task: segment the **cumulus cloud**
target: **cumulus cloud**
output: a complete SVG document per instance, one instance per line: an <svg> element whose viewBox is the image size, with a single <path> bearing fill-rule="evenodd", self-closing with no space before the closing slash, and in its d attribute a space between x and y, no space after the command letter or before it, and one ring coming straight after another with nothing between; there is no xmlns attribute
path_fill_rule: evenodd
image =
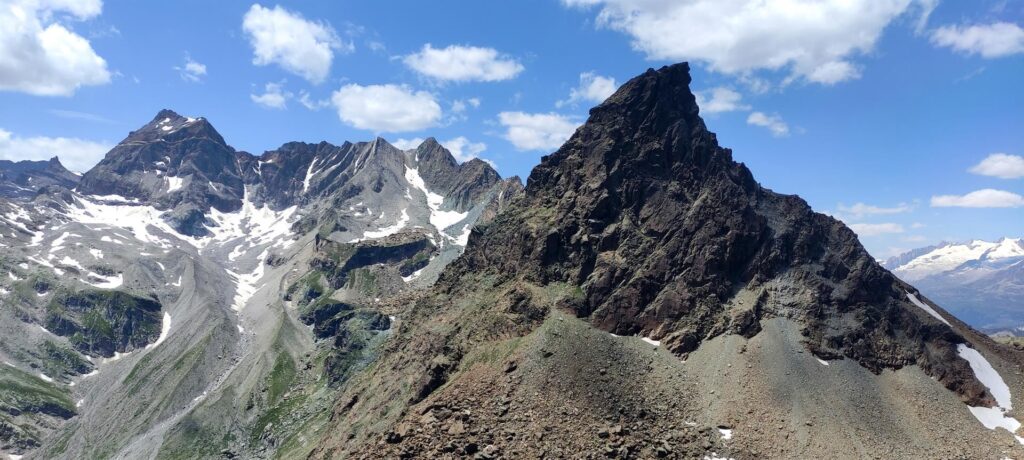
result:
<svg viewBox="0 0 1024 460"><path fill-rule="evenodd" d="M851 206L840 204L837 207L839 213L855 218L860 218L871 215L888 215L904 213L911 211L913 206L905 202L893 207L880 207L859 202Z"/></svg>
<svg viewBox="0 0 1024 460"><path fill-rule="evenodd" d="M356 84L348 84L333 93L331 100L338 113L340 120L356 128L379 132L395 132L414 131L436 126L440 121L442 114L441 108L432 94L424 91L415 91L404 85L373 85L363 86Z"/></svg>
<svg viewBox="0 0 1024 460"><path fill-rule="evenodd" d="M774 137L784 137L788 136L790 131L789 127L778 114L768 115L762 112L756 111L750 114L747 119L748 124L767 128Z"/></svg>
<svg viewBox="0 0 1024 460"><path fill-rule="evenodd" d="M561 146L575 131L580 124L563 115L552 113L526 113L518 112L499 112L499 123L506 128L505 138L513 144L518 150L554 150Z"/></svg>
<svg viewBox="0 0 1024 460"><path fill-rule="evenodd" d="M579 75L579 82L578 86L572 89L567 100L557 102L555 106L560 107L566 105L587 102L597 104L601 103L615 92L618 86L614 78L602 76L592 72L584 72Z"/></svg>
<svg viewBox="0 0 1024 460"><path fill-rule="evenodd" d="M705 114L711 114L734 111L749 110L750 106L742 104L742 95L739 93L727 87L717 87L709 90L695 93L696 100L701 112Z"/></svg>
<svg viewBox="0 0 1024 460"><path fill-rule="evenodd" d="M287 106L287 100L292 97L292 93L283 90L281 83L266 83L262 94L250 94L250 97L253 102L264 107L274 109L285 109Z"/></svg>
<svg viewBox="0 0 1024 460"><path fill-rule="evenodd" d="M425 76L441 81L463 82L472 81L484 81L488 82L506 80L516 77L524 68L517 60L501 55L496 49L480 47L453 45L443 48L434 48L427 42L419 52L402 57L403 62L411 69Z"/></svg>
<svg viewBox="0 0 1024 460"><path fill-rule="evenodd" d="M177 70L183 80L191 82L199 82L203 76L207 75L207 69L205 65L194 60L190 57L186 56L186 60L184 65L179 67L179 66L174 67L174 70Z"/></svg>
<svg viewBox="0 0 1024 460"><path fill-rule="evenodd" d="M243 28L254 51L253 64L258 65L276 64L287 71L300 76L313 83L321 83L328 76L335 52L350 52L355 48L351 42L343 42L332 27L325 22L307 20L301 14L289 11L279 6L270 9L254 3L243 17Z"/></svg>
<svg viewBox="0 0 1024 460"><path fill-rule="evenodd" d="M392 145L401 150L408 150L417 148L425 139L420 137L416 137L410 139L400 138L390 142Z"/></svg>
<svg viewBox="0 0 1024 460"><path fill-rule="evenodd" d="M904 229L902 225L894 223L879 223L875 224L867 223L857 223L848 225L858 236L865 237L870 237L888 234L904 233Z"/></svg>
<svg viewBox="0 0 1024 460"><path fill-rule="evenodd" d="M487 147L485 143L479 142L472 142L464 136L459 136L439 143L449 150L458 162L462 163L478 157Z"/></svg>
<svg viewBox="0 0 1024 460"><path fill-rule="evenodd" d="M955 25L940 27L932 32L931 41L936 45L949 48L967 54L976 54L988 59L1003 57L1020 53L1024 53L1024 29L1015 24L1006 22L996 22L998 23L964 26Z"/></svg>
<svg viewBox="0 0 1024 460"><path fill-rule="evenodd" d="M55 96L69 96L82 86L109 84L111 77L106 61L94 51L89 41L67 28L65 24L69 19L86 20L98 16L102 8L101 0L62 1L56 0L9 0L0 7L0 90L24 92L32 95Z"/></svg>
<svg viewBox="0 0 1024 460"><path fill-rule="evenodd" d="M46 160L57 155L64 165L74 171L83 172L95 165L112 147L108 144L75 138L37 136L33 137L21 137L0 128L0 159L15 161L28 160Z"/></svg>
<svg viewBox="0 0 1024 460"><path fill-rule="evenodd" d="M706 0L562 0L565 5L585 8L598 7L596 24L626 33L631 37L633 48L652 60L687 60L704 62L714 71L739 75L757 70L787 70L791 76L787 80L799 79L822 84L832 84L860 77L860 68L853 60L858 56L871 52L887 26L903 15L913 12L923 19L934 6L934 0L827 0L813 1Z"/></svg>
<svg viewBox="0 0 1024 460"><path fill-rule="evenodd" d="M933 196L931 199L931 206L936 207L956 207L979 208L1015 208L1024 206L1024 197L1018 194L1006 191L991 189L983 189L968 193L964 195L945 195Z"/></svg>
<svg viewBox="0 0 1024 460"><path fill-rule="evenodd" d="M989 155L979 163L968 170L975 174L995 177L1005 179L1015 179L1024 177L1024 157L1017 155L1012 155L1004 153L994 153Z"/></svg>

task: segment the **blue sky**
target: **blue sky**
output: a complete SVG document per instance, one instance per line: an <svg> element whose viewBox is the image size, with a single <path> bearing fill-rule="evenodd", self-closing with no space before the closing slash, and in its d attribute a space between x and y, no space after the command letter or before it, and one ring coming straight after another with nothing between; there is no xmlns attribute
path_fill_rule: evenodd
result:
<svg viewBox="0 0 1024 460"><path fill-rule="evenodd" d="M478 156L493 162L504 176L526 176L543 155L554 150L597 102L617 85L648 68L689 59L706 123L767 188L804 197L816 210L833 214L850 224L877 258L944 240L1022 236L1024 200L1024 1L844 0L765 2L742 0L531 0L511 2L370 2L102 1L6 0L0 6L0 159L35 159L58 155L73 169L82 170L162 108L208 118L233 147L257 154L290 141L361 141L380 135L405 147L433 135L464 159Z"/></svg>

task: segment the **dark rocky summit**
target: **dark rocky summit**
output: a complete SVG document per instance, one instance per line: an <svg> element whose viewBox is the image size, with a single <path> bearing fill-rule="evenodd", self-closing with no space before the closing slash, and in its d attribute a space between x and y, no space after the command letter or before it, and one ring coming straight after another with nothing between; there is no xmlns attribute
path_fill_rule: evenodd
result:
<svg viewBox="0 0 1024 460"><path fill-rule="evenodd" d="M475 229L464 254L443 272L435 287L418 301L381 362L340 400L333 420L339 427L316 455L480 455L486 443L512 445L514 457L544 455L553 447L604 450L604 456L704 455L721 441L703 432L657 437L650 432L589 438L578 431L619 419L626 427L666 426L689 412L675 406L665 407L686 378L669 379L651 389L627 378L661 369L657 358L638 368L621 358L648 359L604 344L609 339L552 321L567 314L615 336L643 336L685 362L697 350L721 337L738 336L752 341L770 323L776 336L794 324L804 347L821 360L851 360L874 374L914 365L957 394L965 404L992 407L995 401L957 352L957 345L985 339L947 315L950 327L912 303L907 294L918 294L915 289L887 272L859 245L856 235L835 218L813 212L800 197L781 195L761 187L706 128L689 87L689 68L685 63L651 70L629 81L590 114L589 121L531 173L524 194L488 224ZM535 421L526 424L506 414L510 403ZM552 405L530 399L542 394L582 407ZM474 403L495 401L494 416ZM578 429L545 427L544 423L577 425ZM596 370L605 384L591 386Z"/></svg>
<svg viewBox="0 0 1024 460"><path fill-rule="evenodd" d="M492 271L541 285L564 283L581 286L582 296L565 306L600 328L619 335L643 335L659 340L670 350L683 356L714 336L733 332L748 337L758 334L761 321L776 316L799 320L810 349L824 358L850 357L875 372L917 363L973 405L993 402L963 360L955 359L955 345L966 340L910 302L906 294L917 291L888 273L862 248L855 234L839 221L813 211L801 198L777 194L758 185L745 165L734 162L728 149L721 148L700 118L694 96L690 93L688 67L681 64L646 73L629 82L591 113L590 120L557 152L544 158L528 179L525 197L491 225L442 278L440 285L452 288L466 272Z"/></svg>

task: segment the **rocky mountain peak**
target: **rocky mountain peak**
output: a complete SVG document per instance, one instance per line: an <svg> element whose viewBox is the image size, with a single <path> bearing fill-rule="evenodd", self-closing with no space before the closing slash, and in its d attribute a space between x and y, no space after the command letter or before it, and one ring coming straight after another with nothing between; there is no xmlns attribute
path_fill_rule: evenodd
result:
<svg viewBox="0 0 1024 460"><path fill-rule="evenodd" d="M834 218L815 213L801 198L777 194L758 185L744 165L732 161L731 152L719 146L715 135L706 129L691 91L688 65L679 64L648 71L628 82L592 112L588 121L556 152L544 158L530 175L525 195L468 244L465 254L441 278L440 287L460 290L459 279L482 270L518 283L547 285L560 282L581 287L581 293L561 306L613 334L646 336L684 357L708 340L724 334L758 335L765 320L783 317L800 325L808 348L824 358L852 358L874 373L915 363L973 404L989 404L993 401L962 359L951 359L963 337L907 298L917 291L882 268L859 243L855 234ZM886 318L886 327L878 327L877 318Z"/></svg>
<svg viewBox="0 0 1024 460"><path fill-rule="evenodd" d="M131 132L124 142L153 142L157 141L176 142L192 139L205 139L226 146L224 139L205 118L183 116L169 109L163 109L148 123L135 131Z"/></svg>

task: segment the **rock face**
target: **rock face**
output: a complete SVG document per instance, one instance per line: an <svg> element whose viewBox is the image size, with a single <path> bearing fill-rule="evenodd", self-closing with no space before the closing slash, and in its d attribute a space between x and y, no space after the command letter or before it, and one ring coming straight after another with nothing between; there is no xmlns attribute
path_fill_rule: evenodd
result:
<svg viewBox="0 0 1024 460"><path fill-rule="evenodd" d="M184 117L170 110L162 110L147 124L133 132L106 155L102 161L83 176L78 188L81 193L93 195L116 195L152 204L160 210L169 210L169 217L176 229L187 235L204 235L205 214L214 209L223 212L235 211L241 207L244 190L236 159L236 153L205 118Z"/></svg>
<svg viewBox="0 0 1024 460"><path fill-rule="evenodd" d="M544 158L531 174L524 193L488 224L475 229L465 252L410 311L408 320L365 382L342 396L332 420L340 426L316 453L323 458L349 454L367 456L386 445L385 456L475 455L487 443L508 444L511 456L547 456L554 449L626 457L711 455L714 448L737 452L705 432L658 432L657 428L740 399L770 413L793 386L822 398L818 385L780 375L778 383L768 376L809 354L827 367L830 359L856 363L848 378L873 381L885 371L912 367L939 382L964 405L994 407L997 401L957 352L966 342L989 351L995 345L932 305L917 306L910 296L920 293L879 266L842 222L814 212L801 198L777 194L760 186L706 128L691 91L688 65L680 64L649 71L629 81L590 114L589 120L556 152ZM761 376L734 395L701 399L689 385L712 381L735 362ZM675 364L660 355L648 358L618 340L633 335L676 356ZM857 420L861 410L852 404L830 428ZM866 389L858 391L885 412L886 398ZM707 361L723 343L737 344L737 359L730 351ZM617 435L597 431L608 420L620 420ZM716 423L726 441L738 419ZM784 422L812 427L812 421L790 413ZM804 454L840 455L826 444ZM572 326L566 313L604 334ZM777 445L748 443L746 455ZM369 423L392 428L386 434L363 428ZM672 368L693 360L690 369L711 366L706 372ZM764 351L743 359L748 343ZM510 404L534 423L507 413ZM753 392L766 386L771 398L762 399ZM899 446L902 438L894 434L883 442ZM383 412L405 414L380 421ZM486 409L467 409L487 401Z"/></svg>
<svg viewBox="0 0 1024 460"><path fill-rule="evenodd" d="M531 173L524 198L496 220L443 278L442 285L452 285L463 273L484 270L517 274L535 284L567 283L580 286L584 295L568 307L600 328L619 335L640 335L659 340L670 350L684 356L715 336L732 332L749 337L759 333L761 320L779 316L800 320L811 349L824 358L849 357L875 372L916 363L973 404L992 403L963 360L954 359L956 344L966 341L955 332L911 303L907 295L917 291L888 273L862 248L853 232L833 218L813 212L801 198L776 194L758 185L746 167L733 161L729 150L720 147L699 116L685 64L639 75L592 112L589 120L559 151L549 156Z"/></svg>
<svg viewBox="0 0 1024 460"><path fill-rule="evenodd" d="M990 333L1006 331L1024 336L1024 238L1004 238L992 242L977 240L961 243L946 243L913 250L887 260L883 265L905 281L912 283L959 318L971 325Z"/></svg>
<svg viewBox="0 0 1024 460"><path fill-rule="evenodd" d="M25 161L13 162L6 160L0 160L0 197L11 199L22 199L34 197L41 188L53 186L70 189L78 183L79 177L65 168L60 162L58 158L54 157L47 161Z"/></svg>

